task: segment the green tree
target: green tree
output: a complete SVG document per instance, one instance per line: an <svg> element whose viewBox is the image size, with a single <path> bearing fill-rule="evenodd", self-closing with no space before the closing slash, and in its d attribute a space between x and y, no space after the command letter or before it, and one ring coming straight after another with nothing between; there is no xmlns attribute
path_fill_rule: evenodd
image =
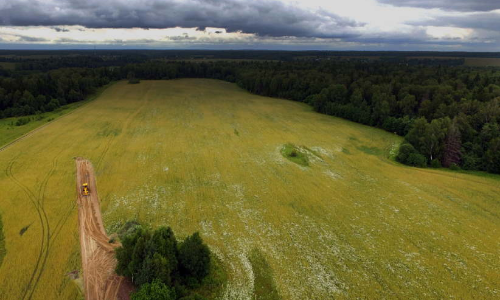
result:
<svg viewBox="0 0 500 300"><path fill-rule="evenodd" d="M210 267L210 251L207 245L204 244L198 232L196 232L185 240L180 246L179 251L179 265L181 272L187 280L194 279L199 282L208 275Z"/></svg>
<svg viewBox="0 0 500 300"><path fill-rule="evenodd" d="M423 138L426 134L427 128L429 125L427 121L424 117L419 117L421 118L416 119L408 133L406 137L405 137L407 141L417 149L420 150L423 146Z"/></svg>
<svg viewBox="0 0 500 300"><path fill-rule="evenodd" d="M418 104L418 103L415 96L408 94L399 102L399 106L401 110L404 115L413 115Z"/></svg>
<svg viewBox="0 0 500 300"><path fill-rule="evenodd" d="M442 119L438 119L432 120L428 127L427 125L425 134L422 140L423 142L423 147L421 153L425 154L430 162L431 161L436 158L439 158L443 148L444 144L444 140L446 136L450 122L449 118L444 118Z"/></svg>
<svg viewBox="0 0 500 300"><path fill-rule="evenodd" d="M129 84L136 84L140 82L139 79L138 80L135 76L135 73L131 71L130 70L127 74L127 77Z"/></svg>
<svg viewBox="0 0 500 300"><path fill-rule="evenodd" d="M175 292L173 291L166 285L159 280L153 280L153 282L141 285L138 291L132 294L131 299L134 300L172 300L176 299Z"/></svg>
<svg viewBox="0 0 500 300"><path fill-rule="evenodd" d="M457 119L455 118L449 127L446 137L445 142L443 157L443 166L449 167L453 164L459 164L461 159L461 136L459 128L457 124Z"/></svg>
<svg viewBox="0 0 500 300"><path fill-rule="evenodd" d="M486 163L486 167L489 172L498 173L500 173L500 138L494 138L494 139L490 141L488 149L486 152L485 159Z"/></svg>

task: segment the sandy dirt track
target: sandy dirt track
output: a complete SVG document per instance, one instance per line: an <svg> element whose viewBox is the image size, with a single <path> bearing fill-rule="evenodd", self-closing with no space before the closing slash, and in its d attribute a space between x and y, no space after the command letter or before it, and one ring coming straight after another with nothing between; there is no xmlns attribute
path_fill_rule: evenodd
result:
<svg viewBox="0 0 500 300"><path fill-rule="evenodd" d="M78 198L77 196L81 250L84 281L84 291L86 300L108 299L129 299L128 295L132 286L124 277L116 275L114 271L116 264L114 253L115 248L122 246L118 243L109 243L110 238L106 235L102 220L95 176L93 166L88 160L81 158L76 158L76 164L77 170L76 174ZM86 196L82 195L81 187L84 182L89 184L90 195Z"/></svg>

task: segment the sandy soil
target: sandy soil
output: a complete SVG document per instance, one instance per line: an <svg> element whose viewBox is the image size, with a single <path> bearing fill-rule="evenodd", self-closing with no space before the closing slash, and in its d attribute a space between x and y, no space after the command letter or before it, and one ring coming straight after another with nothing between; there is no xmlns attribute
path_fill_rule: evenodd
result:
<svg viewBox="0 0 500 300"><path fill-rule="evenodd" d="M115 248L120 247L119 243L109 243L110 238L106 235L102 220L97 189L96 180L93 167L89 161L82 158L76 158L77 176L77 192L78 196L77 201L79 209L79 223L82 263L83 269L85 300L104 299L129 299L129 295L132 286L130 282L123 277L116 275L114 271L116 264L114 253ZM81 187L84 182L88 182L90 193L88 196L82 196Z"/></svg>

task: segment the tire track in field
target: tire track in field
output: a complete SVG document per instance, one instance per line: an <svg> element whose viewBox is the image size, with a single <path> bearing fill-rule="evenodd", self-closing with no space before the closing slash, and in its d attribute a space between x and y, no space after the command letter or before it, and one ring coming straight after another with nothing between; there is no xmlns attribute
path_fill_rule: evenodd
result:
<svg viewBox="0 0 500 300"><path fill-rule="evenodd" d="M12 168L15 162L15 157L9 163L5 171L6 175L10 179L23 191L35 208L37 212L42 230L40 250L36 262L35 267L31 275L30 279L28 283L24 289L21 299L25 299L27 295L40 266L40 263L43 255L46 248L46 238L49 234L49 229L45 227L47 223L44 218L46 218L46 214L42 213L42 212L37 202L36 196L34 194L31 190L20 182L14 175L12 171Z"/></svg>
<svg viewBox="0 0 500 300"><path fill-rule="evenodd" d="M49 251L52 245L51 242L50 224L44 208L45 200L45 195L48 182L54 173L57 167L57 161L59 156L62 154L62 150L53 160L51 169L46 176L39 188L38 193L38 200L39 206L44 213L45 217L46 226L48 230L46 238L47 239L46 244L43 260L36 279L32 285L32 288L30 293L28 299L31 299L36 288L38 284L42 274L45 269L45 266L48 259Z"/></svg>
<svg viewBox="0 0 500 300"><path fill-rule="evenodd" d="M14 158L9 164L6 170L7 176L16 183L17 186L21 188L35 208L39 217L40 224L42 228L42 240L36 264L29 281L25 288L21 299L31 299L45 268L46 263L48 259L49 251L52 245L51 243L53 235L51 233L49 219L44 207L46 190L49 181L57 167L57 160L62 151L53 160L51 169L47 174L38 189L38 196L29 188L17 179L13 174L12 169L16 159ZM74 207L74 204L65 216L62 217L58 223L58 233L63 225L59 226L62 219L67 219L71 213L71 211Z"/></svg>

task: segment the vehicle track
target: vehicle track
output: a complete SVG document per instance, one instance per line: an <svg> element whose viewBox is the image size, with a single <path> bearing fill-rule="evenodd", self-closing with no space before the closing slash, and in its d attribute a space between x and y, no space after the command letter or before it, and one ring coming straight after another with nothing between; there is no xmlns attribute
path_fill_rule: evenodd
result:
<svg viewBox="0 0 500 300"><path fill-rule="evenodd" d="M62 151L52 160L52 166L50 170L42 182L39 188L38 193L38 200L39 206L43 212L45 217L47 232L47 237L46 246L44 254L42 263L37 276L33 284L32 283L32 288L30 293L28 299L31 299L37 287L41 277L45 269L46 264L48 259L49 251L52 245L51 242L51 236L52 236L50 228L50 224L44 208L45 200L45 194L48 183L50 179L54 173L57 167L58 158L62 152Z"/></svg>
<svg viewBox="0 0 500 300"><path fill-rule="evenodd" d="M46 227L48 223L47 216L44 210L40 209L40 204L37 198L33 192L26 186L19 181L14 175L12 171L13 166L16 158L13 158L9 163L5 171L6 175L10 179L23 191L35 208L37 212L42 231L41 239L41 243L39 252L34 269L32 273L28 283L24 289L21 299L26 299L34 280L36 276L39 271L41 260L48 248L46 243L49 243L50 228Z"/></svg>
<svg viewBox="0 0 500 300"><path fill-rule="evenodd" d="M131 290L124 277L119 276L114 273L116 262L114 254L115 249L122 245L119 243L110 243L103 225L93 167L89 161L82 158L76 158L76 165L77 169L76 176L77 199L78 207L79 225L81 250L84 284L85 299L117 299L118 295L125 294L128 300L128 293L120 293L120 291ZM89 184L89 196L82 195L81 188L84 182Z"/></svg>
<svg viewBox="0 0 500 300"><path fill-rule="evenodd" d="M24 193L35 209L38 215L38 220L42 231L40 248L37 259L29 280L24 289L20 299L30 299L32 298L37 286L44 271L53 242L66 222L75 207L75 204L71 205L70 209L59 219L54 231L51 231L50 222L44 207L48 182L53 175L57 167L58 156L62 153L59 153L53 160L51 168L38 188L37 194L31 189L16 178L13 172L13 167L16 161L17 157L13 158L9 163L5 171L7 177L17 185Z"/></svg>

